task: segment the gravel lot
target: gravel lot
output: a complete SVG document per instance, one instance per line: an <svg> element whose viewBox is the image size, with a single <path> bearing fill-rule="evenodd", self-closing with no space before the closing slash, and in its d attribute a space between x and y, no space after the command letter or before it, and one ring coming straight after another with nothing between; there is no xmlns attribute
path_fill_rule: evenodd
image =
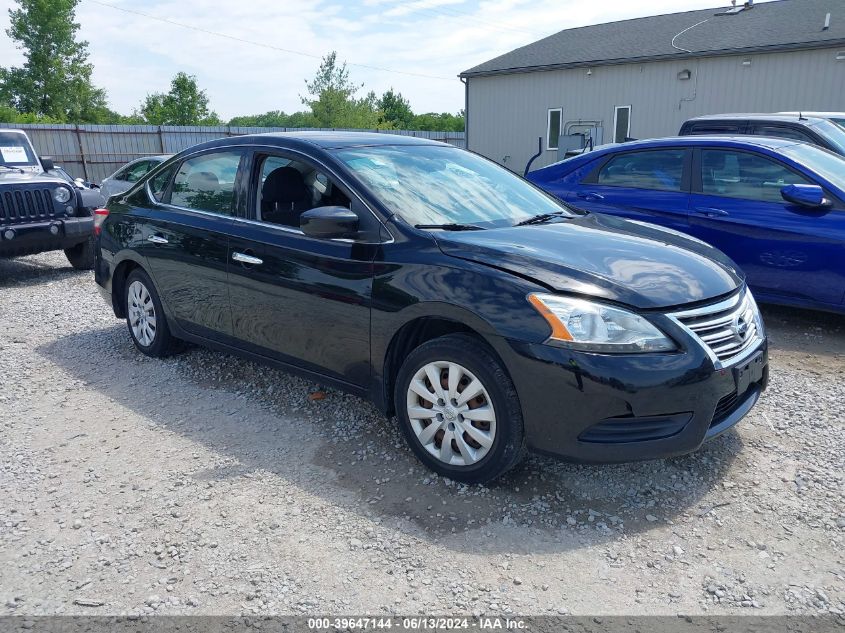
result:
<svg viewBox="0 0 845 633"><path fill-rule="evenodd" d="M97 293L90 273L73 272L59 252L0 262L0 594L2 614L123 613L212 614L256 613L434 614L724 614L845 613L845 318L772 308L764 310L773 346L771 388L739 427L693 455L664 461L612 466L579 466L534 456L494 486L469 488L437 477L417 464L390 421L359 399L329 390L324 400L309 399L320 386L259 365L196 348L162 362L135 352L123 323L115 320Z"/></svg>

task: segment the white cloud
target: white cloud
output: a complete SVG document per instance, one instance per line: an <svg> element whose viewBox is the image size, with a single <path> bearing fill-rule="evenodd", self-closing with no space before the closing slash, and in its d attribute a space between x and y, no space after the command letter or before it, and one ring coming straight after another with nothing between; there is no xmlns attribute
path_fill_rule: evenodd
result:
<svg viewBox="0 0 845 633"><path fill-rule="evenodd" d="M322 0L253 0L233 3L220 0L162 0L140 3L127 0L103 0L118 6L269 46L303 53L299 55L232 40L135 15L83 0L77 11L82 37L88 41L97 84L107 89L112 107L128 114L148 93L167 90L171 77L180 70L196 75L209 95L213 108L224 118L279 109L291 112L302 108L299 97L304 91L304 81L313 76L322 55L334 49L347 62L445 78L435 79L349 66L352 79L379 93L392 86L408 97L415 111L456 111L463 107L464 88L456 76L460 71L565 28L647 15L714 6L713 0L653 0L646 5L623 0L586 3L578 0L417 0L410 2L380 0L340 3ZM11 0L0 0L0 65L18 64L21 58L5 34Z"/></svg>

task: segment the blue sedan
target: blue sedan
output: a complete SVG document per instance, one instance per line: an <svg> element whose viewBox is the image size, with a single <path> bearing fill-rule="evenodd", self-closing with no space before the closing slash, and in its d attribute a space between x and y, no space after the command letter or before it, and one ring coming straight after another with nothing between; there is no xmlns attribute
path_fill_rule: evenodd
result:
<svg viewBox="0 0 845 633"><path fill-rule="evenodd" d="M845 159L822 148L785 139L746 137L739 138L704 136L657 139L605 146L596 150L528 173L528 179L563 201L583 209L657 224L691 235L715 246L730 256L746 273L748 281L759 301L845 313Z"/></svg>

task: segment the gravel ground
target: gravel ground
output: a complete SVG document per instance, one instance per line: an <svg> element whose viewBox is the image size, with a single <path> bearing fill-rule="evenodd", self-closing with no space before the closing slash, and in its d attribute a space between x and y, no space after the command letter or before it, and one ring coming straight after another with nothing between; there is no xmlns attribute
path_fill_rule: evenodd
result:
<svg viewBox="0 0 845 633"><path fill-rule="evenodd" d="M772 308L764 310L773 346L770 389L740 426L692 456L617 466L581 466L534 456L494 486L469 488L435 476L416 463L394 426L365 401L329 390L324 399L310 399L320 386L256 364L196 348L161 362L136 353L123 324L115 320L95 289L91 275L70 270L61 254L52 253L0 263L0 596L0 614L251 614L345 613L350 614L788 614L845 613L845 318Z"/></svg>

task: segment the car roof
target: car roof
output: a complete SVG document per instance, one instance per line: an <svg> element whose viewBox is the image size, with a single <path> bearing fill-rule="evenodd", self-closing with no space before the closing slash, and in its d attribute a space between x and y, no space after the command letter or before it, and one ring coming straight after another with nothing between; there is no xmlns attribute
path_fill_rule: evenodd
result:
<svg viewBox="0 0 845 633"><path fill-rule="evenodd" d="M787 113L723 113L725 114L705 115L688 119L688 122L695 121L740 120L750 120L769 121L788 122L797 123L803 125L811 125L822 120L825 117L817 117L813 116L809 113L803 113L800 119L798 113L791 114Z"/></svg>
<svg viewBox="0 0 845 633"><path fill-rule="evenodd" d="M828 118L837 117L845 118L845 112L836 112L828 111L830 112L816 111L793 111L789 112L779 112L778 115L785 115L810 117L819 118Z"/></svg>
<svg viewBox="0 0 845 633"><path fill-rule="evenodd" d="M374 146L421 145L449 146L448 144L430 139L398 134L386 133L334 131L291 131L287 132L260 133L221 138L192 147L195 150L236 145L264 144L271 145L308 145L327 150L354 147Z"/></svg>
<svg viewBox="0 0 845 633"><path fill-rule="evenodd" d="M776 151L786 147L803 144L801 142L786 138L764 137L748 135L737 136L719 135L689 135L631 141L623 143L606 144L598 147L594 150L552 164L533 171L538 171L565 163L574 169L583 164L610 153L668 147L714 146L718 147L745 148L762 148Z"/></svg>
<svg viewBox="0 0 845 633"><path fill-rule="evenodd" d="M692 136L679 136L632 141L598 147L595 151L607 149L621 149L684 145L703 145L752 146L770 149L777 149L801 143L799 141L784 138L746 135L731 136L727 135L696 135Z"/></svg>

